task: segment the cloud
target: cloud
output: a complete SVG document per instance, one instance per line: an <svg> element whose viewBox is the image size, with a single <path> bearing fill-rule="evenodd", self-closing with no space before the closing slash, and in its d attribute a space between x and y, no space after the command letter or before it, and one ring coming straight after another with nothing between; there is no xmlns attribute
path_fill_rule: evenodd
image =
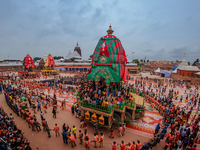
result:
<svg viewBox="0 0 200 150"><path fill-rule="evenodd" d="M38 1L40 0L30 1L25 0L17 1L4 0L0 2L0 53L1 51L0 59L4 59L8 55L13 58L18 58L22 59L28 52L32 57L37 56L42 56L46 53L50 53L53 55L66 55L69 50L73 50L77 41L81 47L84 59L87 59L93 52L100 38L106 34L106 31L111 22L115 34L121 41L129 57L134 50L134 58L142 59L146 56L150 60L160 59L171 60L182 60L183 53L186 53L186 59L191 61L199 57L200 45L199 41L200 37L199 33L200 27L200 11L198 7L200 4L199 0L192 3L185 0L169 1L164 2L158 1L151 2L147 1L138 1L126 0L128 1L117 0L105 1L107 0L97 1L92 1L50 0ZM177 10L177 5L179 6Z"/></svg>

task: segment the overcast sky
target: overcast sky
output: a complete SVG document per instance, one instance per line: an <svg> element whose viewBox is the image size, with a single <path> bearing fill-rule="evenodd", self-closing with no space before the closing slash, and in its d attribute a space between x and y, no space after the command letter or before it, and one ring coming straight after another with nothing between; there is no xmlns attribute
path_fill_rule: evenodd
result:
<svg viewBox="0 0 200 150"><path fill-rule="evenodd" d="M0 0L0 59L11 58L23 59L28 52L33 57L37 56L41 57L45 54L51 53L54 56L66 56L69 50L73 51L78 40L84 59L87 59L93 52L101 36L106 35L106 31L111 23L115 35L120 39L129 59L133 58L132 52L134 52L134 58L143 59L155 60L182 60L184 53L186 53L186 60L191 62L200 57L200 0L136 0L90 0L39 0Z"/></svg>

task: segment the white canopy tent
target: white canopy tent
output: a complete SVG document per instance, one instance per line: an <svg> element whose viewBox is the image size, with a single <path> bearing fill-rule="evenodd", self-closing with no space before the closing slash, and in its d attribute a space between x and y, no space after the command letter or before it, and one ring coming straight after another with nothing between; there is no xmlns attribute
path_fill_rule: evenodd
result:
<svg viewBox="0 0 200 150"><path fill-rule="evenodd" d="M160 68L159 68L153 72L158 73L160 73L161 69L160 71Z"/></svg>

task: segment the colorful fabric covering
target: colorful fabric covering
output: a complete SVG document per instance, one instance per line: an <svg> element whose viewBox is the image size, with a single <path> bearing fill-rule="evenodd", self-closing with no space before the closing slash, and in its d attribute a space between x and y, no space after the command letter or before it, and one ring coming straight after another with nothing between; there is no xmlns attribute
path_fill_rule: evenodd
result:
<svg viewBox="0 0 200 150"><path fill-rule="evenodd" d="M108 35L101 37L94 51L92 61L92 68L89 72L89 73L94 69L94 65L98 60L98 58L102 56L104 53L104 55L109 57L109 63L112 64L111 68L116 74L116 75L120 77L121 81L124 81L126 74L125 75L126 70L125 65L127 62L127 60L124 48L123 47L120 40L115 36L113 35Z"/></svg>
<svg viewBox="0 0 200 150"><path fill-rule="evenodd" d="M50 53L47 57L46 61L44 66L47 67L53 67L51 66L55 67L56 65L54 59L51 55Z"/></svg>
<svg viewBox="0 0 200 150"><path fill-rule="evenodd" d="M23 66L24 64L25 69L34 68L35 68L35 65L33 59L29 56L31 55L27 54L23 61Z"/></svg>
<svg viewBox="0 0 200 150"><path fill-rule="evenodd" d="M87 79L90 80L95 80L93 81L98 82L99 78L104 78L106 83L114 82L116 83L120 83L120 77L116 75L116 73L108 66L96 66L91 73L87 75Z"/></svg>

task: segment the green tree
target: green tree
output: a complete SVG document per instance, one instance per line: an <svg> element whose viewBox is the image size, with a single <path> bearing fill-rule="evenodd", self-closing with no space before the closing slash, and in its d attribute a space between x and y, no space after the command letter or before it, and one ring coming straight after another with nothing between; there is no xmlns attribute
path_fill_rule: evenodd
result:
<svg viewBox="0 0 200 150"><path fill-rule="evenodd" d="M140 62L143 62L143 59L140 59Z"/></svg>
<svg viewBox="0 0 200 150"><path fill-rule="evenodd" d="M149 63L149 60L147 60L147 63Z"/></svg>
<svg viewBox="0 0 200 150"><path fill-rule="evenodd" d="M199 59L198 58L193 62L193 66L195 66L199 63Z"/></svg>
<svg viewBox="0 0 200 150"><path fill-rule="evenodd" d="M74 57L70 59L72 60L70 61L74 61L75 59L79 59Z"/></svg>
<svg viewBox="0 0 200 150"><path fill-rule="evenodd" d="M140 61L137 59L135 59L131 62L136 63L137 63L138 66L140 64Z"/></svg>
<svg viewBox="0 0 200 150"><path fill-rule="evenodd" d="M64 57L62 56L54 56L53 58L56 60L58 60Z"/></svg>
<svg viewBox="0 0 200 150"><path fill-rule="evenodd" d="M34 61L40 60L42 58L40 57L34 57L33 60Z"/></svg>

